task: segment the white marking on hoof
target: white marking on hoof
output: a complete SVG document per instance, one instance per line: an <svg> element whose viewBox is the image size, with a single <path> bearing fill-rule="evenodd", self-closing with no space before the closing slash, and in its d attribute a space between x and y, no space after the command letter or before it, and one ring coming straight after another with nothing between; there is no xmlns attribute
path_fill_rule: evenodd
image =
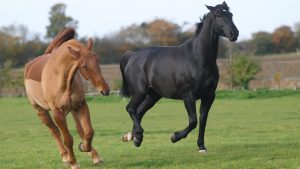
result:
<svg viewBox="0 0 300 169"><path fill-rule="evenodd" d="M207 154L207 150L199 150L199 153L206 154Z"/></svg>
<svg viewBox="0 0 300 169"><path fill-rule="evenodd" d="M71 169L80 169L80 166L77 164L73 164L75 165L71 165Z"/></svg>
<svg viewBox="0 0 300 169"><path fill-rule="evenodd" d="M124 134L122 140L124 142L128 142L133 140L133 137L132 132L128 132Z"/></svg>

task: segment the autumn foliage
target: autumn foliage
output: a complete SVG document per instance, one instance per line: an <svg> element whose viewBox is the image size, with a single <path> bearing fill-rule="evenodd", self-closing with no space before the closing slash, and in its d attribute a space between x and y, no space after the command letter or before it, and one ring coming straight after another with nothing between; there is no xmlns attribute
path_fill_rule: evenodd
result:
<svg viewBox="0 0 300 169"><path fill-rule="evenodd" d="M178 45L194 35L195 26L188 29L183 29L183 27L172 21L159 18L138 24L132 24L122 28L118 31L114 33L100 37L98 36L93 37L95 41L94 50L100 58L102 64L118 63L121 56L128 50L139 50L137 49L153 46L167 46ZM26 26L20 25L0 26L0 69L4 67L4 63L8 60L12 62L12 67L23 67L26 62L43 53L52 37L61 29L68 26L77 27L78 21L69 16L66 15L66 6L60 3L55 5L50 9L49 16L50 24L46 27L47 35L38 35L28 31ZM300 42L300 23L298 23L294 30L288 26L283 26L279 27L272 32L260 31L252 34L252 38L251 39L239 41L235 43L230 42L221 38L219 45L218 58L225 58L233 55L236 53L241 53L260 56L270 54L277 53L294 52L298 50ZM81 37L78 34L77 38L84 42L86 41L88 37ZM43 37L47 37L47 39L43 39Z"/></svg>

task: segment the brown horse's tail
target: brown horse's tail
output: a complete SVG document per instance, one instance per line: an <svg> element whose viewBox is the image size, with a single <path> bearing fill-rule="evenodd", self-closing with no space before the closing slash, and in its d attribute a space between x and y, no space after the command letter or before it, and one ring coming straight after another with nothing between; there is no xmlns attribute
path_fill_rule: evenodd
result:
<svg viewBox="0 0 300 169"><path fill-rule="evenodd" d="M120 63L120 68L122 76L122 87L120 91L120 95L124 97L130 97L131 95L131 94L128 87L127 81L125 75L125 68L128 62L130 55L131 55L135 52L131 51L127 51L121 58Z"/></svg>
<svg viewBox="0 0 300 169"><path fill-rule="evenodd" d="M59 46L63 43L69 40L74 38L75 36L75 30L72 28L65 28L65 29L59 32L58 34L49 45L47 49L45 50L44 54L48 54L52 52L54 48L58 47Z"/></svg>

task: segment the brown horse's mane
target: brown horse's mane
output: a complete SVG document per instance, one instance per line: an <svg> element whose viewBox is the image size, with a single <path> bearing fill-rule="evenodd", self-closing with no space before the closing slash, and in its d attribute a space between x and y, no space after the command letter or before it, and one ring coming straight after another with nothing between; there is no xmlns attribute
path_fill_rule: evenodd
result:
<svg viewBox="0 0 300 169"><path fill-rule="evenodd" d="M63 43L69 40L74 39L75 34L75 30L72 28L67 28L63 30L53 39L53 40L49 45L45 52L43 56L38 57L34 60L26 64L24 75L26 79L31 79L36 81L41 82L41 74L43 69L45 65L49 59L51 55L47 55L50 54L53 50L54 48L58 47Z"/></svg>
<svg viewBox="0 0 300 169"><path fill-rule="evenodd" d="M50 54L53 50L54 48L58 47L63 43L71 39L74 39L75 35L75 30L72 28L66 28L60 32L59 33L53 40L49 45L47 49L45 50L44 54Z"/></svg>

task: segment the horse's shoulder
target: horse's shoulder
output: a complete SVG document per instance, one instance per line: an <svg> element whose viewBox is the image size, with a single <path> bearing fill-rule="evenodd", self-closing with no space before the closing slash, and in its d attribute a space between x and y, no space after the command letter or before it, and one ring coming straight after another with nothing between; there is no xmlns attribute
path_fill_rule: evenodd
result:
<svg viewBox="0 0 300 169"><path fill-rule="evenodd" d="M25 68L25 72L24 75L25 79L29 79L34 80L40 82L41 80L41 76L43 69L48 61L50 57L50 54L46 54L48 55L43 55L36 58L28 63Z"/></svg>

